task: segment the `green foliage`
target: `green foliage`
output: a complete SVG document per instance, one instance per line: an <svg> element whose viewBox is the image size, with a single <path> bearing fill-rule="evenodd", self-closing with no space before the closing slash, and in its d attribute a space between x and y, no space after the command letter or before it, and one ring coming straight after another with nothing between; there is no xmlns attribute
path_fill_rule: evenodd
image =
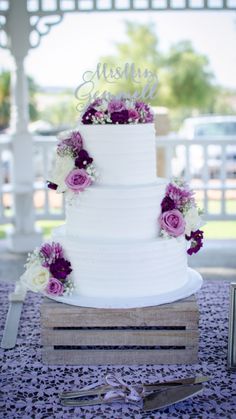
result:
<svg viewBox="0 0 236 419"><path fill-rule="evenodd" d="M157 98L152 101L152 105L166 106L179 111L183 114L187 116L195 109L209 111L216 95L216 90L213 84L213 75L210 71L207 57L196 52L193 48L190 42L181 42L171 47L169 51L165 54L161 53L157 36L156 37L155 25L150 23L147 25L136 23L126 22L126 32L127 42L116 43L116 54L103 57L99 60L113 67L127 63L135 63L136 67L143 69L147 68L158 74L159 82L159 86ZM132 92L137 89L137 85L132 84L130 80L124 80L113 85L100 81L98 87L100 91L107 90L113 93L117 93L121 91L127 91Z"/></svg>
<svg viewBox="0 0 236 419"><path fill-rule="evenodd" d="M49 122L53 125L55 126L70 125L70 126L75 124L75 122L78 118L78 113L76 110L76 106L74 102L75 101L70 101L69 97L64 98L62 95L62 97L56 99L56 103L46 107L45 108L41 113L40 117L44 120Z"/></svg>
<svg viewBox="0 0 236 419"><path fill-rule="evenodd" d="M108 68L122 66L126 63L130 64L135 63L135 67L140 68L142 72L147 68L154 73L156 73L162 62L162 56L158 49L158 40L155 33L155 28L154 24L147 25L130 22L125 22L126 26L127 42L119 43L115 43L117 52L115 55L111 55L100 58L99 62L108 64ZM138 88L140 91L147 81L142 81L139 85L132 83L131 78L120 80L113 84L107 83L103 80L99 80L98 85L98 90L103 91L107 90L112 93L115 94L119 92L128 92L133 93ZM153 99L152 104L154 105L158 102Z"/></svg>
<svg viewBox="0 0 236 419"><path fill-rule="evenodd" d="M5 71L0 74L0 128L2 127L3 128L7 127L9 121L10 103L10 73Z"/></svg>
<svg viewBox="0 0 236 419"><path fill-rule="evenodd" d="M191 109L197 108L199 109L208 110L216 92L215 88L212 83L213 79L213 75L209 70L209 63L207 57L194 51L191 43L187 41L183 41L171 47L171 48L166 57L164 64L165 72L165 83L169 86L170 94L166 99L166 104L175 108L184 107Z"/></svg>
<svg viewBox="0 0 236 419"><path fill-rule="evenodd" d="M10 118L10 72L4 70L0 75L0 129L6 128L9 124ZM34 81L31 77L28 77L29 93L29 108L30 120L33 121L37 119L38 115L37 107L35 99L35 94L38 88Z"/></svg>

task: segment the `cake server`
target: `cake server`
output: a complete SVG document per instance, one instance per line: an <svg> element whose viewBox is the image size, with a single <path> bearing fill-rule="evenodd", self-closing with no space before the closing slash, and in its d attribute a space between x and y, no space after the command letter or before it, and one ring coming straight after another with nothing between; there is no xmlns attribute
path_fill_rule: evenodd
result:
<svg viewBox="0 0 236 419"><path fill-rule="evenodd" d="M18 329L21 313L23 303L25 299L26 293L26 288L18 281L17 281L14 292L10 293L8 297L10 302L6 320L5 326L1 343L1 349L10 349L15 347L17 337Z"/></svg>
<svg viewBox="0 0 236 419"><path fill-rule="evenodd" d="M143 411L147 412L167 407L171 405L185 400L191 397L200 393L203 389L203 384L197 384L192 386L190 385L170 388L166 390L158 392L155 392L145 397L144 396Z"/></svg>
<svg viewBox="0 0 236 419"><path fill-rule="evenodd" d="M155 391L160 390L167 389L171 387L177 387L185 385L194 385L206 382L211 380L211 377L207 376L195 376L191 377L163 382L155 382L151 384L147 383L132 386L137 389L140 388L147 392ZM70 399L82 397L100 395L105 393L112 387L107 384L103 384L105 385L100 385L95 387L91 389L83 389L76 391L65 391L58 396L62 399Z"/></svg>

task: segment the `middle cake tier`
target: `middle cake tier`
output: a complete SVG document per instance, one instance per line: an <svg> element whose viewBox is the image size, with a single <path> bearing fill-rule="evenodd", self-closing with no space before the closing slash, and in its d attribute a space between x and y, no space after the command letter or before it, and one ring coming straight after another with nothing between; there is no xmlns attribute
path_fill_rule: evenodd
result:
<svg viewBox="0 0 236 419"><path fill-rule="evenodd" d="M161 202L165 194L166 180L158 177L155 184L137 186L107 187L94 185L66 202L66 235L82 238L105 240L110 239L114 240L151 239L156 238L160 231L158 220L161 210Z"/></svg>

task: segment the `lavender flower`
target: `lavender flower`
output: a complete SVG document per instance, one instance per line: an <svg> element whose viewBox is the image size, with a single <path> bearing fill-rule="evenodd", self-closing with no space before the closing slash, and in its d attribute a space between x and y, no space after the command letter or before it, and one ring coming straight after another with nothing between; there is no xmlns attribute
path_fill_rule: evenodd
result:
<svg viewBox="0 0 236 419"><path fill-rule="evenodd" d="M83 141L81 136L79 132L77 131L76 131L71 133L71 135L67 138L62 140L58 145L57 149L57 153L61 156L68 155L66 154L72 155L74 158L82 148L83 146Z"/></svg>
<svg viewBox="0 0 236 419"><path fill-rule="evenodd" d="M191 205L194 201L193 195L193 191L189 189L186 184L183 188L182 188L172 183L169 183L166 189L166 196L167 196L173 200L175 205L175 208L182 210L183 210L186 205Z"/></svg>
<svg viewBox="0 0 236 419"><path fill-rule="evenodd" d="M148 123L153 122L154 117L152 112L150 106L140 101L135 101L131 98L125 98L117 99L114 98L109 100L104 98L99 98L92 102L87 108L85 112L82 116L81 120L83 124L116 124L139 123Z"/></svg>
<svg viewBox="0 0 236 419"><path fill-rule="evenodd" d="M135 109L139 111L144 111L149 112L150 109L148 105L143 102L141 102L137 101L135 104Z"/></svg>
<svg viewBox="0 0 236 419"><path fill-rule="evenodd" d="M75 166L81 169L83 168L84 169L90 164L93 162L93 158L91 158L86 150L82 149L78 154L77 158L75 160Z"/></svg>
<svg viewBox="0 0 236 419"><path fill-rule="evenodd" d="M191 235L189 236L186 235L185 237L187 241L190 241L191 239L191 245L189 249L187 251L188 254L191 255L194 253L196 254L200 249L203 245L203 231L201 230L196 230L195 232L191 232Z"/></svg>
<svg viewBox="0 0 236 419"><path fill-rule="evenodd" d="M39 254L43 260L43 266L45 267L49 267L51 263L53 263L56 259L61 258L63 258L63 250L60 244L58 243L52 242L52 244L46 243L42 245L40 249Z"/></svg>
<svg viewBox="0 0 236 419"><path fill-rule="evenodd" d="M50 265L49 269L54 278L61 280L65 280L66 278L72 271L70 262L63 258L58 258Z"/></svg>

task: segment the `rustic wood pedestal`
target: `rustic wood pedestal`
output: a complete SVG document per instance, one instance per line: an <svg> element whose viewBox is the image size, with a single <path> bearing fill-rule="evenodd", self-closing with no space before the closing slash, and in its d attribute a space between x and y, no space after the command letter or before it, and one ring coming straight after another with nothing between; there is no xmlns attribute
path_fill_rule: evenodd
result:
<svg viewBox="0 0 236 419"><path fill-rule="evenodd" d="M102 309L79 307L59 303L44 297L41 307L41 333L43 362L47 364L82 365L96 365L121 364L125 365L138 364L185 364L198 362L198 347L199 333L198 329L199 313L195 295L183 300L165 305L130 309Z"/></svg>

